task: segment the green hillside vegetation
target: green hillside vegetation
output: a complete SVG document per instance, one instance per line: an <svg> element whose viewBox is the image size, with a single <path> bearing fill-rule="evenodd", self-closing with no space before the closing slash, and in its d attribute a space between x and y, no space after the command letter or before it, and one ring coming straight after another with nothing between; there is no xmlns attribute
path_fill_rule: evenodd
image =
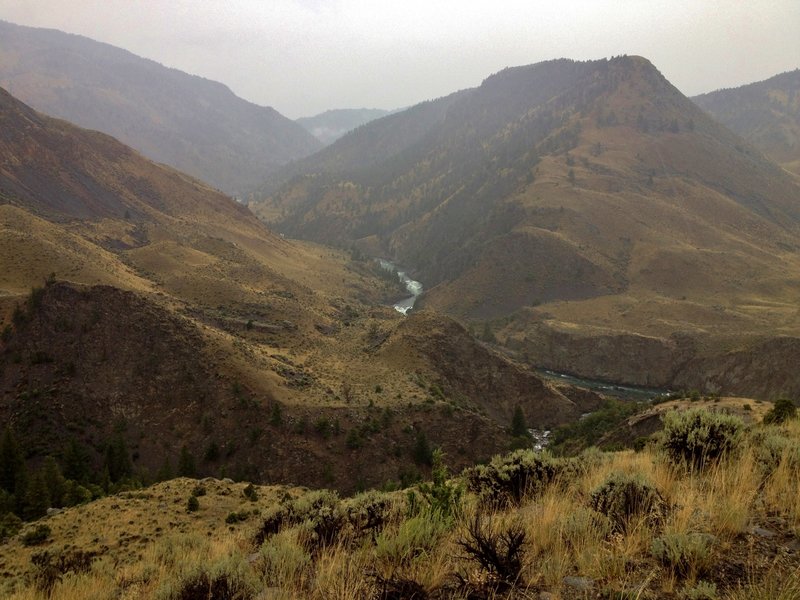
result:
<svg viewBox="0 0 800 600"><path fill-rule="evenodd" d="M736 416L694 409L666 414L664 428L638 451L603 453L593 449L568 459L521 449L450 478L435 451L432 481L399 492L368 492L343 499L333 492L236 484L230 481L178 479L73 507L28 525L0 547L0 564L5 572L4 593L8 598L84 598L87 589L96 597L161 598L334 598L525 598L547 593L556 597L790 599L799 596L797 536L800 532L800 421L788 416L779 423L747 426ZM100 533L92 527L98 518L106 523Z"/></svg>

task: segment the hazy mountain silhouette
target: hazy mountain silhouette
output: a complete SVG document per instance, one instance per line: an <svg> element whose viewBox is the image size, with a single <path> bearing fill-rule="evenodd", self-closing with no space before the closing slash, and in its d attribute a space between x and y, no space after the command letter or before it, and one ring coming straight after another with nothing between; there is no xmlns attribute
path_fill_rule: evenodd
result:
<svg viewBox="0 0 800 600"><path fill-rule="evenodd" d="M329 145L350 131L364 124L387 115L394 111L378 109L363 109L333 109L314 116L296 119L297 122L324 144Z"/></svg>
<svg viewBox="0 0 800 600"><path fill-rule="evenodd" d="M694 97L693 101L719 121L752 143L771 158L793 172L800 174L800 70L796 69L759 82L731 89L724 89Z"/></svg>
<svg viewBox="0 0 800 600"><path fill-rule="evenodd" d="M37 110L114 136L154 160L168 164L205 181L229 193L240 194L264 180L267 174L278 166L316 151L322 145L300 126L271 108L258 106L237 97L224 85L172 69L110 45L54 30L31 28L0 21L0 85Z"/></svg>

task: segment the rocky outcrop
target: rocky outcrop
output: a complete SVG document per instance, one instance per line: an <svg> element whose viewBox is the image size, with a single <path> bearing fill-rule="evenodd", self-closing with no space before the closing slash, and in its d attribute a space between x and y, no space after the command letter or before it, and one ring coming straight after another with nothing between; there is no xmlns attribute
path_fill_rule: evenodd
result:
<svg viewBox="0 0 800 600"><path fill-rule="evenodd" d="M586 378L645 387L679 389L696 389L703 392L771 399L782 395L795 396L800 394L800 371L796 368L800 357L800 339L786 336L748 341L733 350L716 349L713 344L701 344L700 338L681 333L666 338L587 328L573 329L545 322L534 324L509 336L505 343L529 364Z"/></svg>
<svg viewBox="0 0 800 600"><path fill-rule="evenodd" d="M509 337L507 345L521 354L528 363L555 371L575 374L585 378L646 387L669 387L674 380L676 369L694 354L691 339L678 335L668 338L651 337L632 333L599 330L588 328L570 329L545 322L533 324L522 333Z"/></svg>
<svg viewBox="0 0 800 600"><path fill-rule="evenodd" d="M698 389L712 392L768 399L774 399L781 396L796 397L800 394L800 339L786 336L770 338L724 354L690 360L686 365L677 372L673 380L673 386L677 388Z"/></svg>

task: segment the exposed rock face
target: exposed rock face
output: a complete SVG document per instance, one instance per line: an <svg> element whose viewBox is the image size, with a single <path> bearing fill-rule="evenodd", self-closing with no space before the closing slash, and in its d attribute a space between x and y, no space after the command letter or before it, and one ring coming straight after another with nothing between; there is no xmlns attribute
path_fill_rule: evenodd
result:
<svg viewBox="0 0 800 600"><path fill-rule="evenodd" d="M775 399L781 396L797 397L800 393L800 339L793 337L777 337L748 345L741 349L708 358L701 358L688 361L676 374L673 380L673 386L677 388L698 389L721 393L768 399Z"/></svg>
<svg viewBox="0 0 800 600"><path fill-rule="evenodd" d="M582 377L646 387L668 387L674 379L676 368L691 355L691 342L680 337L661 338L615 332L593 332L589 329L569 331L542 323L529 328L519 337L509 338L508 345L519 352L531 363L551 370L578 374Z"/></svg>
<svg viewBox="0 0 800 600"><path fill-rule="evenodd" d="M794 396L800 394L800 338L786 336L742 342L736 350L724 351L714 347L700 349L697 339L681 334L663 338L631 334L595 332L591 330L570 331L543 323L527 328L524 334L510 337L507 343L531 364L557 371L576 374L582 377L645 387L672 389L696 389L706 392L770 399L783 395Z"/></svg>

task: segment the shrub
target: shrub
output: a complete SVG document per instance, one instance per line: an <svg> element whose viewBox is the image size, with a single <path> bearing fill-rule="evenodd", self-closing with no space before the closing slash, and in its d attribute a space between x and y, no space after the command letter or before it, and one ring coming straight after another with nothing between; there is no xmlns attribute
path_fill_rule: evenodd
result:
<svg viewBox="0 0 800 600"><path fill-rule="evenodd" d="M458 540L458 545L490 575L489 579L504 587L511 585L522 585L521 572L524 552L525 534L524 528L518 524L512 524L499 531L493 531L491 525L484 525L478 513L467 525L466 534Z"/></svg>
<svg viewBox="0 0 800 600"><path fill-rule="evenodd" d="M254 539L256 546L261 546L265 541L278 533L285 524L291 524L292 518L292 510L291 505L283 505L270 512L262 523Z"/></svg>
<svg viewBox="0 0 800 600"><path fill-rule="evenodd" d="M70 573L78 574L88 572L91 568L91 564L95 556L93 553L78 550L70 552L53 553L46 551L36 553L31 556L31 561L34 567L31 577L34 586L48 596L57 582L61 581L64 575Z"/></svg>
<svg viewBox="0 0 800 600"><path fill-rule="evenodd" d="M296 539L287 532L284 532L262 545L259 551L260 564L265 582L269 585L284 588L297 585L298 580L302 579L303 574L311 564L311 555L303 548L297 544Z"/></svg>
<svg viewBox="0 0 800 600"><path fill-rule="evenodd" d="M684 590L684 595L687 600L717 600L718 594L716 585L712 582L702 581L698 581L695 585Z"/></svg>
<svg viewBox="0 0 800 600"><path fill-rule="evenodd" d="M360 534L369 532L376 533L383 529L395 511L393 503L388 495L373 491L369 491L355 496L345 508L346 517L349 524L353 527L354 531Z"/></svg>
<svg viewBox="0 0 800 600"><path fill-rule="evenodd" d="M217 600L249 600L256 597L255 588L244 564L232 560L226 560L214 565L202 567L196 567L181 577L177 582L164 584L157 595L160 600L198 600L210 598Z"/></svg>
<svg viewBox="0 0 800 600"><path fill-rule="evenodd" d="M396 531L385 530L377 537L375 542L376 546L375 551L377 559L394 566L401 566L408 565L418 558L428 555L437 545L450 526L450 520L437 513L429 511L424 511L416 516L404 520Z"/></svg>
<svg viewBox="0 0 800 600"><path fill-rule="evenodd" d="M12 536L16 535L22 527L22 520L14 514L9 512L0 516L0 542L1 542Z"/></svg>
<svg viewBox="0 0 800 600"><path fill-rule="evenodd" d="M781 398L776 400L773 406L765 415L763 419L763 423L768 424L781 424L788 420L796 417L797 413L797 409L794 403L790 400L786 398Z"/></svg>
<svg viewBox="0 0 800 600"><path fill-rule="evenodd" d="M231 512L227 515L225 520L226 524L236 524L244 521L248 519L250 515L247 511L242 511L238 512Z"/></svg>
<svg viewBox="0 0 800 600"><path fill-rule="evenodd" d="M634 518L644 517L652 526L658 525L662 520L666 509L666 504L662 496L654 486L640 475L618 473L612 473L591 495L590 504L593 509L609 518L614 531L626 533Z"/></svg>
<svg viewBox="0 0 800 600"><path fill-rule="evenodd" d="M742 420L731 415L712 413L702 409L691 409L683 412L671 411L665 415L662 446L671 462L690 468L699 469L724 457L736 449L741 442L744 426Z"/></svg>
<svg viewBox="0 0 800 600"><path fill-rule="evenodd" d="M691 577L692 579L701 574L711 565L711 549L714 537L709 534L699 533L671 533L656 538L652 541L651 550L652 556L679 577Z"/></svg>
<svg viewBox="0 0 800 600"><path fill-rule="evenodd" d="M258 500L258 493L255 487L251 482L243 490L243 496L250 501L254 502Z"/></svg>
<svg viewBox="0 0 800 600"><path fill-rule="evenodd" d="M191 513L197 511L200 507L198 498L194 495L190 495L187 502L187 512Z"/></svg>
<svg viewBox="0 0 800 600"><path fill-rule="evenodd" d="M345 515L340 503L337 493L326 490L322 490L308 493L296 501L293 508L292 521L301 524L306 533L306 542L313 549L320 549L329 545L336 541L345 523Z"/></svg>
<svg viewBox="0 0 800 600"><path fill-rule="evenodd" d="M764 477L769 476L780 465L782 461L786 461L788 467L795 470L800 469L800 440L785 435L777 428L768 427L762 428L752 433L750 441L754 447L753 453Z"/></svg>
<svg viewBox="0 0 800 600"><path fill-rule="evenodd" d="M562 463L546 454L537 453L528 449L515 451L505 456L497 456L487 465L479 465L465 471L469 489L480 497L481 501L497 507L512 505L518 505L527 497L538 494L555 479L562 469Z"/></svg>
<svg viewBox="0 0 800 600"><path fill-rule="evenodd" d="M46 541L50 537L51 533L50 527L44 524L38 524L36 527L23 534L21 540L24 546L29 546L40 545Z"/></svg>

